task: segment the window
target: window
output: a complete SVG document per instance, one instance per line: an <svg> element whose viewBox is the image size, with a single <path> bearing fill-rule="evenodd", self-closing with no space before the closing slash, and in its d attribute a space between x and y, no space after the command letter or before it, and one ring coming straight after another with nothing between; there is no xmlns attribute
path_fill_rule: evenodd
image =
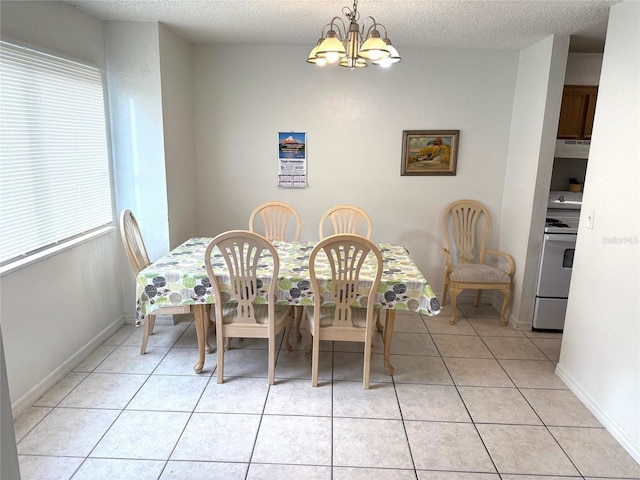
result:
<svg viewBox="0 0 640 480"><path fill-rule="evenodd" d="M112 199L103 88L101 72L96 68L0 41L0 267L96 230L113 223Z"/></svg>

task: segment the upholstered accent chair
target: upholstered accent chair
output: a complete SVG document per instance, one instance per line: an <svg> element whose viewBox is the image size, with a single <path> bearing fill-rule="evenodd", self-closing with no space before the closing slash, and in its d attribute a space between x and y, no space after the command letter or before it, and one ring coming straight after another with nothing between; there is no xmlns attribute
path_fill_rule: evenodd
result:
<svg viewBox="0 0 640 480"><path fill-rule="evenodd" d="M482 291L488 289L499 290L503 296L501 312L501 325L507 325L506 310L511 297L512 280L515 270L515 262L509 254L486 247L491 225L491 217L486 207L479 202L472 200L459 200L451 204L445 209L442 220L442 227L445 247L443 251L445 258L445 263L442 305L446 304L448 291L451 292L451 312L450 324L455 324L457 311L456 306L457 296L465 289L477 289L475 305L479 306ZM488 256L500 260L503 268L498 263L492 264L488 263Z"/></svg>

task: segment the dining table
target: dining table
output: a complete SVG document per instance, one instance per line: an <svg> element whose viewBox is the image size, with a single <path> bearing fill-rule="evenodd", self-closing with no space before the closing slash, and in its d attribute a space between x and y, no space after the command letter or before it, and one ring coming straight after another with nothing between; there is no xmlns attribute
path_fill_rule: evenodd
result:
<svg viewBox="0 0 640 480"><path fill-rule="evenodd" d="M201 373L205 363L205 354L212 351L207 340L209 308L215 301L204 260L204 254L213 237L194 237L186 241L138 273L136 280L136 325L142 325L146 316L164 307L175 306L189 306L194 314L199 353L194 369L196 373ZM395 244L378 243L383 260L383 270L375 301L375 307L386 310L386 318L383 330L384 348L383 355L385 370L390 376L394 371L390 358L396 311L410 311L432 316L440 313L441 305L433 291L404 246ZM322 304L333 304L329 289L323 288L323 292L312 292L308 266L310 253L318 242L310 241L273 241L279 260L278 284L276 290L276 305L304 306L313 307L314 294L320 294ZM212 262L216 268L216 275L222 285L222 302L234 302L224 261L213 258ZM326 256L318 255L316 262L316 275L321 285L326 285L326 279L330 278L330 268ZM258 269L258 279L263 282L262 294L266 295L272 264L270 257L265 257ZM359 288L366 289L373 279L375 270L375 263L372 257L362 268ZM220 255L218 250L213 249L212 256ZM366 307L366 300L361 306Z"/></svg>

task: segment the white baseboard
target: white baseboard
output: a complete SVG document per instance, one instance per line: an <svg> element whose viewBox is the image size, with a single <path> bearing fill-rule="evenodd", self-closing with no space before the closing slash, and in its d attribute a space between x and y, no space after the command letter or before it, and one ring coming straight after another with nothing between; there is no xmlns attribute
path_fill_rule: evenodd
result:
<svg viewBox="0 0 640 480"><path fill-rule="evenodd" d="M12 411L14 420L27 409L45 393L63 378L90 355L97 347L101 345L121 328L124 323L124 316L121 316L92 339L83 347L64 362L49 375L18 400L12 403Z"/></svg>
<svg viewBox="0 0 640 480"><path fill-rule="evenodd" d="M509 317L509 323L513 325L515 330L524 331L532 331L532 320L521 320L514 316L512 312L510 312Z"/></svg>
<svg viewBox="0 0 640 480"><path fill-rule="evenodd" d="M640 443L629 436L625 430L605 411L601 409L597 403L592 399L586 391L561 364L558 364L555 371L557 375L586 407L600 422L606 429L634 459L636 462L640 463Z"/></svg>
<svg viewBox="0 0 640 480"><path fill-rule="evenodd" d="M124 323L127 325L135 325L136 323L136 316L133 314L125 314L124 317Z"/></svg>

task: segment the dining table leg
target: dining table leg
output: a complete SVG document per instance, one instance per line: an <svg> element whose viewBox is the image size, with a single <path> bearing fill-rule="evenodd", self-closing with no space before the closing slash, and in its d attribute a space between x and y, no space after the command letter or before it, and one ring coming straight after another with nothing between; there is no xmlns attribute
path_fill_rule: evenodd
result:
<svg viewBox="0 0 640 480"><path fill-rule="evenodd" d="M391 345L392 343L394 326L395 322L395 310L391 309L386 309L386 318L384 328L384 354L383 356L385 369L388 375L392 375L394 372L394 367L391 365L390 360Z"/></svg>
<svg viewBox="0 0 640 480"><path fill-rule="evenodd" d="M194 307L194 311L196 331L198 346L198 360L194 367L195 373L199 374L203 371L205 356L205 352L210 354L212 350L208 343L208 318L206 304L196 304Z"/></svg>

